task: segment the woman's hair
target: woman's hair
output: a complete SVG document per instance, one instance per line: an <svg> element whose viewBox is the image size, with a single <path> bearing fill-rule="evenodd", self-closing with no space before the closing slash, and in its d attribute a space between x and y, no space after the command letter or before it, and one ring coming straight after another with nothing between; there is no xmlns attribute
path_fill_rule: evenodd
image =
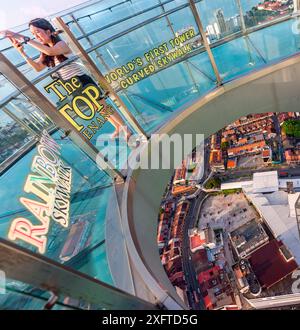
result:
<svg viewBox="0 0 300 330"><path fill-rule="evenodd" d="M45 19L41 18L37 18L32 20L29 23L29 27L32 26L45 30L45 31L50 30L51 34L51 39L54 44L59 43L57 42L61 41L60 37L58 35L64 31L60 30L56 31L50 22ZM55 65L54 56L50 56L45 54L41 52L41 57L42 63L48 67L54 67ZM68 59L63 54L61 55L56 55L56 57L60 63Z"/></svg>

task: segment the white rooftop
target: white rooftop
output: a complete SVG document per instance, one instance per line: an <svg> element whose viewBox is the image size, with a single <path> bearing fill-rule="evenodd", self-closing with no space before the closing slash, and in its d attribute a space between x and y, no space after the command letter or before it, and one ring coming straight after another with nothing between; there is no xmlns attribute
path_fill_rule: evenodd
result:
<svg viewBox="0 0 300 330"><path fill-rule="evenodd" d="M296 217L296 212L295 205L299 197L300 193L299 192L294 194L289 194L288 197L289 206L290 212L290 216L292 217Z"/></svg>
<svg viewBox="0 0 300 330"><path fill-rule="evenodd" d="M296 218L290 215L290 208L288 202L288 194L285 192L275 192L269 195L264 195L260 193L253 193L252 187L251 186L243 188L247 197L253 204L259 212L264 220L272 231L275 237L283 242L291 252L295 258L298 265L300 265L300 242L299 235ZM286 197L284 198L283 194L286 194Z"/></svg>
<svg viewBox="0 0 300 330"><path fill-rule="evenodd" d="M265 193L274 192L279 190L279 186L278 173L277 171L271 171L269 172L254 173L253 176L253 192L256 193Z"/></svg>

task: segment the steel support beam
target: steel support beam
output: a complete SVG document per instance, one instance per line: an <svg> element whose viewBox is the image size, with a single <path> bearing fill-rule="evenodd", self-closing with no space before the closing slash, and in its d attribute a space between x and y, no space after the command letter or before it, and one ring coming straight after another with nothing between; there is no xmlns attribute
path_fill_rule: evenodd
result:
<svg viewBox="0 0 300 330"><path fill-rule="evenodd" d="M298 12L300 9L300 0L293 0L294 6L294 13Z"/></svg>
<svg viewBox="0 0 300 330"><path fill-rule="evenodd" d="M245 33L246 35L247 31L245 23L243 9L241 3L241 1L240 0L236 0L237 6L238 8L241 21L241 29L244 35Z"/></svg>
<svg viewBox="0 0 300 330"><path fill-rule="evenodd" d="M74 23L78 29L81 33L84 38L86 39L90 46L93 46L93 44L89 36L87 36L85 32L73 14L70 15L70 16L73 20ZM102 56L97 49L95 52L100 61L105 68L109 73L110 69L110 68L104 60Z"/></svg>
<svg viewBox="0 0 300 330"><path fill-rule="evenodd" d="M189 0L189 4L195 20L200 33L201 34L203 43L208 55L214 72L217 80L217 85L222 85L222 80L220 76L219 71L210 47L201 21L197 8L196 8L194 0Z"/></svg>

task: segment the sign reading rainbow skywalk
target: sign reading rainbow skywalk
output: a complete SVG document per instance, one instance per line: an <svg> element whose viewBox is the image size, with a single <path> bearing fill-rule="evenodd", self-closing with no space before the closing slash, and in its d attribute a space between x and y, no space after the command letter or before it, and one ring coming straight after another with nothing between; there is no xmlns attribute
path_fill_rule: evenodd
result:
<svg viewBox="0 0 300 330"><path fill-rule="evenodd" d="M34 158L31 167L31 172L26 179L23 193L32 194L37 198L32 199L25 196L20 198L21 203L34 217L34 221L24 217L19 217L13 220L9 229L8 238L13 241L20 240L29 244L37 249L42 254L46 253L47 241L47 236L51 221L54 221L63 227L68 227L69 223L71 182L72 180L72 169L63 162L60 158L60 147L50 136L45 130L44 130L37 149L38 154Z"/></svg>

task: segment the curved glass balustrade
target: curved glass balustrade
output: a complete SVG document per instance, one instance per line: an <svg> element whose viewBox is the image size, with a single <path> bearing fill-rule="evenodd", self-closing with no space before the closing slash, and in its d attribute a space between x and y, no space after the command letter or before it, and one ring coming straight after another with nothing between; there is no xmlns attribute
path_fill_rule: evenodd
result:
<svg viewBox="0 0 300 330"><path fill-rule="evenodd" d="M60 140L61 131L51 135L55 142L59 144L61 152L60 158L66 166L72 169L70 205L70 223L66 228L54 222L50 224L49 230L46 234L47 244L44 254L49 257L87 273L108 283L112 283L110 273L104 270L108 269L105 254L105 237L104 232L106 208L106 202L109 197L112 181L105 173L101 173L95 165L75 146L68 140ZM33 158L39 154L35 147L20 159L0 177L1 187L7 187L0 190L1 200L1 237L7 238L7 234L12 231L13 219L25 218L37 225L34 213L30 213L27 207L20 202L20 197L38 200L35 195L24 192L24 186L33 165ZM16 236L15 242L36 251L40 246L24 242L21 236ZM77 255L77 260L73 259Z"/></svg>
<svg viewBox="0 0 300 330"><path fill-rule="evenodd" d="M72 99L68 96L62 101L54 91L47 92L44 87L60 77L57 73L66 65L76 62L97 82L100 91L105 92L105 87L98 77L102 76L111 90L105 101L122 121L135 134L137 130L135 123L148 135L156 131L194 101L232 80L299 53L300 42L298 13L292 0L281 7L269 9L258 9L258 0L194 1L197 9L197 15L191 10L190 2L185 0L115 1L100 1L88 6L82 6L71 12L63 13L61 17L98 70L100 75L95 75L76 52L70 58L67 64L39 73L34 71L5 39L0 40L0 51L32 84L54 107L60 109ZM76 131L84 140L63 137L68 129L53 120L41 105L36 105L28 96L26 91L1 74L0 79L0 196L2 208L0 214L0 237L7 239L13 219L23 217L34 223L35 217L20 201L21 197L34 198L23 191L28 176L32 171L32 163L38 152L38 147L43 131L47 130L58 146L62 163L72 171L70 191L70 224L65 228L53 222L47 233L47 243L44 255L66 266L79 271L108 284L118 286L111 273L106 251L105 220L109 212L108 203L115 185L115 178L98 164L82 145L85 140L93 152L101 152L105 161L109 161L115 169L121 170L131 151L122 135L116 142L107 145L107 135L114 133L114 124L108 119L97 125L91 123L82 130L84 122L78 113L68 111L64 118L76 122ZM16 239L14 242L37 253L37 247ZM89 118L92 110L81 104L81 113ZM25 45L29 57L37 58L38 52ZM117 145L125 145L115 154L109 151ZM59 92L67 94L60 85ZM119 99L125 104L121 110ZM24 34L30 35L26 26ZM221 81L217 77L216 72L220 73ZM198 17L203 27L199 26ZM61 35L68 40L66 34Z"/></svg>

